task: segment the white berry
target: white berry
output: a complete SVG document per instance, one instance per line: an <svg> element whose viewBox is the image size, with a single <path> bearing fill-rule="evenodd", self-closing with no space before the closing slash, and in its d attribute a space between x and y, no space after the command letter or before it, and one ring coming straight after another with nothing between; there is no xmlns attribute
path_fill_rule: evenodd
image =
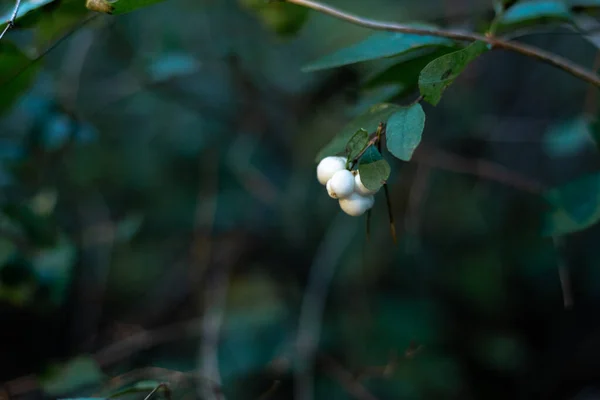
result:
<svg viewBox="0 0 600 400"><path fill-rule="evenodd" d="M370 190L364 186L360 178L360 174L358 171L355 176L355 191L363 196L369 196L373 195L377 193L377 191L374 191Z"/></svg>
<svg viewBox="0 0 600 400"><path fill-rule="evenodd" d="M320 161L317 167L317 176L318 180L322 185L326 185L328 181L332 178L335 173L345 169L347 160L343 157L339 157L331 156L332 157L327 157Z"/></svg>
<svg viewBox="0 0 600 400"><path fill-rule="evenodd" d="M331 189L331 179L327 182L326 187L327 191L330 197L334 199L336 199L338 198L336 193Z"/></svg>
<svg viewBox="0 0 600 400"><path fill-rule="evenodd" d="M369 209L373 206L374 202L374 197L372 196L365 197L355 192L348 197L339 200L339 204L342 210L347 214L351 216L359 216L365 213Z"/></svg>
<svg viewBox="0 0 600 400"><path fill-rule="evenodd" d="M354 191L355 182L353 174L349 171L345 169L336 172L331 179L327 182L328 191L331 197L336 198L344 198L350 196Z"/></svg>

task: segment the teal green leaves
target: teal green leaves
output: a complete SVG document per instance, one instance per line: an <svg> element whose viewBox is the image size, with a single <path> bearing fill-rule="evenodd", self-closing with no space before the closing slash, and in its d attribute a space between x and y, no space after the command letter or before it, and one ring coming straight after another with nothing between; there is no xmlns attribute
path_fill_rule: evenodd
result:
<svg viewBox="0 0 600 400"><path fill-rule="evenodd" d="M449 47L454 45L454 42L445 38L402 33L386 32L376 32L363 41L340 50L315 61L303 67L305 71L313 71L337 67L372 60L404 54L421 49L435 47Z"/></svg>
<svg viewBox="0 0 600 400"><path fill-rule="evenodd" d="M380 123L385 123L391 115L401 108L396 105L388 103L381 103L371 107L364 113L357 117L346 125L318 154L316 158L317 162L328 156L343 154L349 141L359 130L363 129L368 132L374 132Z"/></svg>
<svg viewBox="0 0 600 400"><path fill-rule="evenodd" d="M387 148L390 153L396 157L404 161L409 161L414 151L420 142L425 123L425 114L420 104L418 103L409 107L405 107L400 109L389 118L386 133L386 138Z"/></svg>
<svg viewBox="0 0 600 400"><path fill-rule="evenodd" d="M467 66L471 62L484 52L488 50L488 45L483 42L476 42L463 49L447 54L432 61L421 71L419 78L419 88L425 100L434 105L438 104L444 91L463 71Z"/></svg>
<svg viewBox="0 0 600 400"><path fill-rule="evenodd" d="M360 160L359 163L358 169L360 173L360 180L367 189L375 191L382 187L389 177L391 170L390 166L387 161L383 158L377 149L373 147L369 147Z"/></svg>
<svg viewBox="0 0 600 400"><path fill-rule="evenodd" d="M563 186L548 191L544 196L550 205L550 210L545 214L544 219L543 234L546 236L552 236L561 235L582 230L594 224L600 220L600 173L595 173L571 182Z"/></svg>

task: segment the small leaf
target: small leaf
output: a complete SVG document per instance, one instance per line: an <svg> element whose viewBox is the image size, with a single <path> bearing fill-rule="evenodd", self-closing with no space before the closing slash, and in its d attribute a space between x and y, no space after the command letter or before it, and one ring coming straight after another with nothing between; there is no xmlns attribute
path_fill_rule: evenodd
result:
<svg viewBox="0 0 600 400"><path fill-rule="evenodd" d="M348 160L352 160L355 158L367 147L369 139L369 135L367 131L363 129L359 129L355 134L348 142L346 146L346 152Z"/></svg>
<svg viewBox="0 0 600 400"><path fill-rule="evenodd" d="M389 177L391 170L390 166L386 160L384 159L376 148L370 147L360 159L358 168L360 173L360 177L363 184L369 190L375 191L382 187Z"/></svg>
<svg viewBox="0 0 600 400"><path fill-rule="evenodd" d="M347 143L358 130L363 129L370 133L374 133L380 123L385 123L392 114L397 111L400 107L396 105L388 103L381 103L371 107L364 113L354 119L345 126L318 154L316 158L316 163L328 156L340 155L345 152Z"/></svg>
<svg viewBox="0 0 600 400"><path fill-rule="evenodd" d="M103 374L96 362L92 358L81 356L73 359L63 365L53 367L52 370L44 374L40 378L40 384L45 393L53 397L63 394L69 393L90 385L95 385L101 383L103 379Z"/></svg>
<svg viewBox="0 0 600 400"><path fill-rule="evenodd" d="M419 78L419 85L420 91L426 101L434 105L440 101L442 94L447 87L452 84L459 75L467 66L472 61L484 52L488 50L488 44L478 41L460 50L447 54L432 61L421 71Z"/></svg>
<svg viewBox="0 0 600 400"><path fill-rule="evenodd" d="M310 15L308 8L289 3L281 2L271 2L263 0L237 0L241 5L253 11L264 24L281 36L290 36L298 32L304 25Z"/></svg>
<svg viewBox="0 0 600 400"><path fill-rule="evenodd" d="M516 4L504 13L500 21L500 26L504 26L511 25L512 29L516 25L527 25L538 24L547 21L570 21L572 17L568 7L562 2L556 1L550 1L540 0L538 1L529 1Z"/></svg>
<svg viewBox="0 0 600 400"><path fill-rule="evenodd" d="M386 138L387 148L390 153L396 157L404 161L409 161L414 151L420 143L425 123L425 114L420 104L418 103L408 107L402 108L389 118L386 130Z"/></svg>
<svg viewBox="0 0 600 400"><path fill-rule="evenodd" d="M552 208L546 214L544 220L543 234L547 236L552 236L565 234L582 230L596 223L600 220L600 173L594 173L569 183L563 186L549 190L544 196Z"/></svg>
<svg viewBox="0 0 600 400"><path fill-rule="evenodd" d="M454 45L454 41L444 38L392 32L376 32L363 41L326 56L311 63L302 69L306 72L338 67L371 60L394 56L425 48L443 46L450 47ZM416 27L431 27L423 25L412 25Z"/></svg>

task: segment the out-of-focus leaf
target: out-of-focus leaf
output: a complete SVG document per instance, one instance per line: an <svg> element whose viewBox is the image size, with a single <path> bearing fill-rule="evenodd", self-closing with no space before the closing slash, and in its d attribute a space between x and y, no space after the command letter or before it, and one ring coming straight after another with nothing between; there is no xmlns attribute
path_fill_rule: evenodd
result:
<svg viewBox="0 0 600 400"><path fill-rule="evenodd" d="M302 69L305 71L315 71L324 69L333 68L360 62L395 56L425 48L436 47L450 47L454 45L454 42L448 39L438 37L389 32L377 32L367 38L363 41L351 46L342 49L334 53L321 58L307 65ZM421 27L427 27L424 25L414 25Z"/></svg>
<svg viewBox="0 0 600 400"><path fill-rule="evenodd" d="M52 246L56 243L57 235L56 228L50 218L35 214L28 205L8 203L3 206L2 210L7 217L15 224L19 226L26 235L28 240L39 247Z"/></svg>
<svg viewBox="0 0 600 400"><path fill-rule="evenodd" d="M551 127L544 137L543 146L547 154L553 157L558 157L571 156L576 154L588 147L593 147L594 143L592 138L588 121L582 117L578 117L560 123Z"/></svg>
<svg viewBox="0 0 600 400"><path fill-rule="evenodd" d="M582 230L593 225L600 220L600 173L594 173L559 187L549 190L544 196L552 208L544 216L543 234L546 236L552 236L561 235Z"/></svg>
<svg viewBox="0 0 600 400"><path fill-rule="evenodd" d="M360 178L364 186L369 190L376 191L383 186L386 182L391 172L391 168L387 161L383 158L377 149L371 146L360 159L358 168L360 173Z"/></svg>
<svg viewBox="0 0 600 400"><path fill-rule="evenodd" d="M30 88L33 83L38 70L37 65L31 65L31 61L17 46L5 40L0 43L0 114L9 108L24 92Z"/></svg>
<svg viewBox="0 0 600 400"><path fill-rule="evenodd" d="M365 87L371 88L389 84L401 85L403 90L400 94L406 93L411 90L417 88L419 74L424 67L432 61L455 50L455 47L438 47L440 48L427 49L411 52L397 58L389 59L390 63L383 68L374 72L366 78Z"/></svg>
<svg viewBox="0 0 600 400"><path fill-rule="evenodd" d="M32 259L32 265L37 275L39 281L49 288L50 294L50 300L56 305L62 304L66 296L76 258L76 246L66 238L62 238L55 247L37 252Z"/></svg>
<svg viewBox="0 0 600 400"><path fill-rule="evenodd" d="M139 231L142 225L144 219L143 215L137 214L131 214L126 216L123 220L119 221L116 227L115 238L116 241L126 242L132 239Z"/></svg>
<svg viewBox="0 0 600 400"><path fill-rule="evenodd" d="M46 216L50 215L53 211L57 203L58 198L58 194L56 190L42 190L33 197L31 199L29 202L29 206L32 211L36 214L42 216Z"/></svg>
<svg viewBox="0 0 600 400"><path fill-rule="evenodd" d="M381 122L385 123L392 114L401 107L388 103L381 103L371 107L366 112L349 122L318 154L315 160L318 162L325 157L341 154L345 151L346 145L350 139L358 130L363 129L372 134Z"/></svg>
<svg viewBox="0 0 600 400"><path fill-rule="evenodd" d="M35 27L36 43L40 46L46 46L51 42L58 39L70 30L75 28L78 24L82 23L90 12L85 6L85 0L63 0L57 6L45 7L39 14L34 17L30 23Z"/></svg>
<svg viewBox="0 0 600 400"><path fill-rule="evenodd" d="M262 0L238 0L240 4L254 12L265 25L280 35L287 36L295 34L303 27L309 16L309 9L305 7L301 7L294 4L279 2L270 2Z"/></svg>
<svg viewBox="0 0 600 400"><path fill-rule="evenodd" d="M406 161L410 160L414 151L420 143L425 124L425 114L420 104L417 103L409 107L404 107L400 109L389 118L386 130L386 140L387 148L391 154L400 159Z"/></svg>
<svg viewBox="0 0 600 400"><path fill-rule="evenodd" d="M357 157L360 153L368 144L369 139L369 135L367 131L363 129L358 130L353 137L348 141L346 148L346 152L348 160L352 160Z"/></svg>
<svg viewBox="0 0 600 400"><path fill-rule="evenodd" d="M63 394L71 393L87 386L100 384L104 378L101 370L93 358L81 356L68 361L66 364L53 366L50 370L40 376L40 384L44 392L51 397Z"/></svg>
<svg viewBox="0 0 600 400"><path fill-rule="evenodd" d="M447 54L432 61L421 71L419 78L419 88L425 100L434 105L439 102L445 89L452 84L459 75L467 66L471 62L484 52L488 50L488 45L483 42L475 42L463 49Z"/></svg>
<svg viewBox="0 0 600 400"><path fill-rule="evenodd" d="M182 75L188 75L194 73L200 68L200 64L191 54L182 52L171 52L162 55L149 66L149 74L152 80L157 81L167 80L174 77Z"/></svg>
<svg viewBox="0 0 600 400"><path fill-rule="evenodd" d="M581 14L583 15L576 15L574 18L574 22L578 29L583 32L590 32L582 35L584 38L598 49L600 49L600 22L595 18L591 16Z"/></svg>
<svg viewBox="0 0 600 400"><path fill-rule="evenodd" d="M504 28L513 28L553 21L570 21L572 17L568 7L562 1L533 0L525 2L517 3L505 12L499 22L499 27Z"/></svg>

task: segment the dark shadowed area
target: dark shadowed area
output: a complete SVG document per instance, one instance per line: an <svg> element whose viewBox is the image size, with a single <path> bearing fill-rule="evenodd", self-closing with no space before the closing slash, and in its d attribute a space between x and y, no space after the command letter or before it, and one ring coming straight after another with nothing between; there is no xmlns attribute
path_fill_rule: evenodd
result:
<svg viewBox="0 0 600 400"><path fill-rule="evenodd" d="M13 26L6 25L14 11L14 0L0 0L0 29L8 28L0 41L0 400L78 398L266 400L507 399L600 399L600 230L600 166L597 85L514 50L446 38L373 31L297 5L259 0L119 0L114 2L75 0L22 0ZM368 18L457 29L483 35L491 29L503 40L542 48L588 70L593 80L600 65L600 1L412 0L327 0L327 4ZM372 210L356 218L345 214L317 180L317 160L347 151L367 183L380 187ZM390 211L397 240L391 234Z"/></svg>

